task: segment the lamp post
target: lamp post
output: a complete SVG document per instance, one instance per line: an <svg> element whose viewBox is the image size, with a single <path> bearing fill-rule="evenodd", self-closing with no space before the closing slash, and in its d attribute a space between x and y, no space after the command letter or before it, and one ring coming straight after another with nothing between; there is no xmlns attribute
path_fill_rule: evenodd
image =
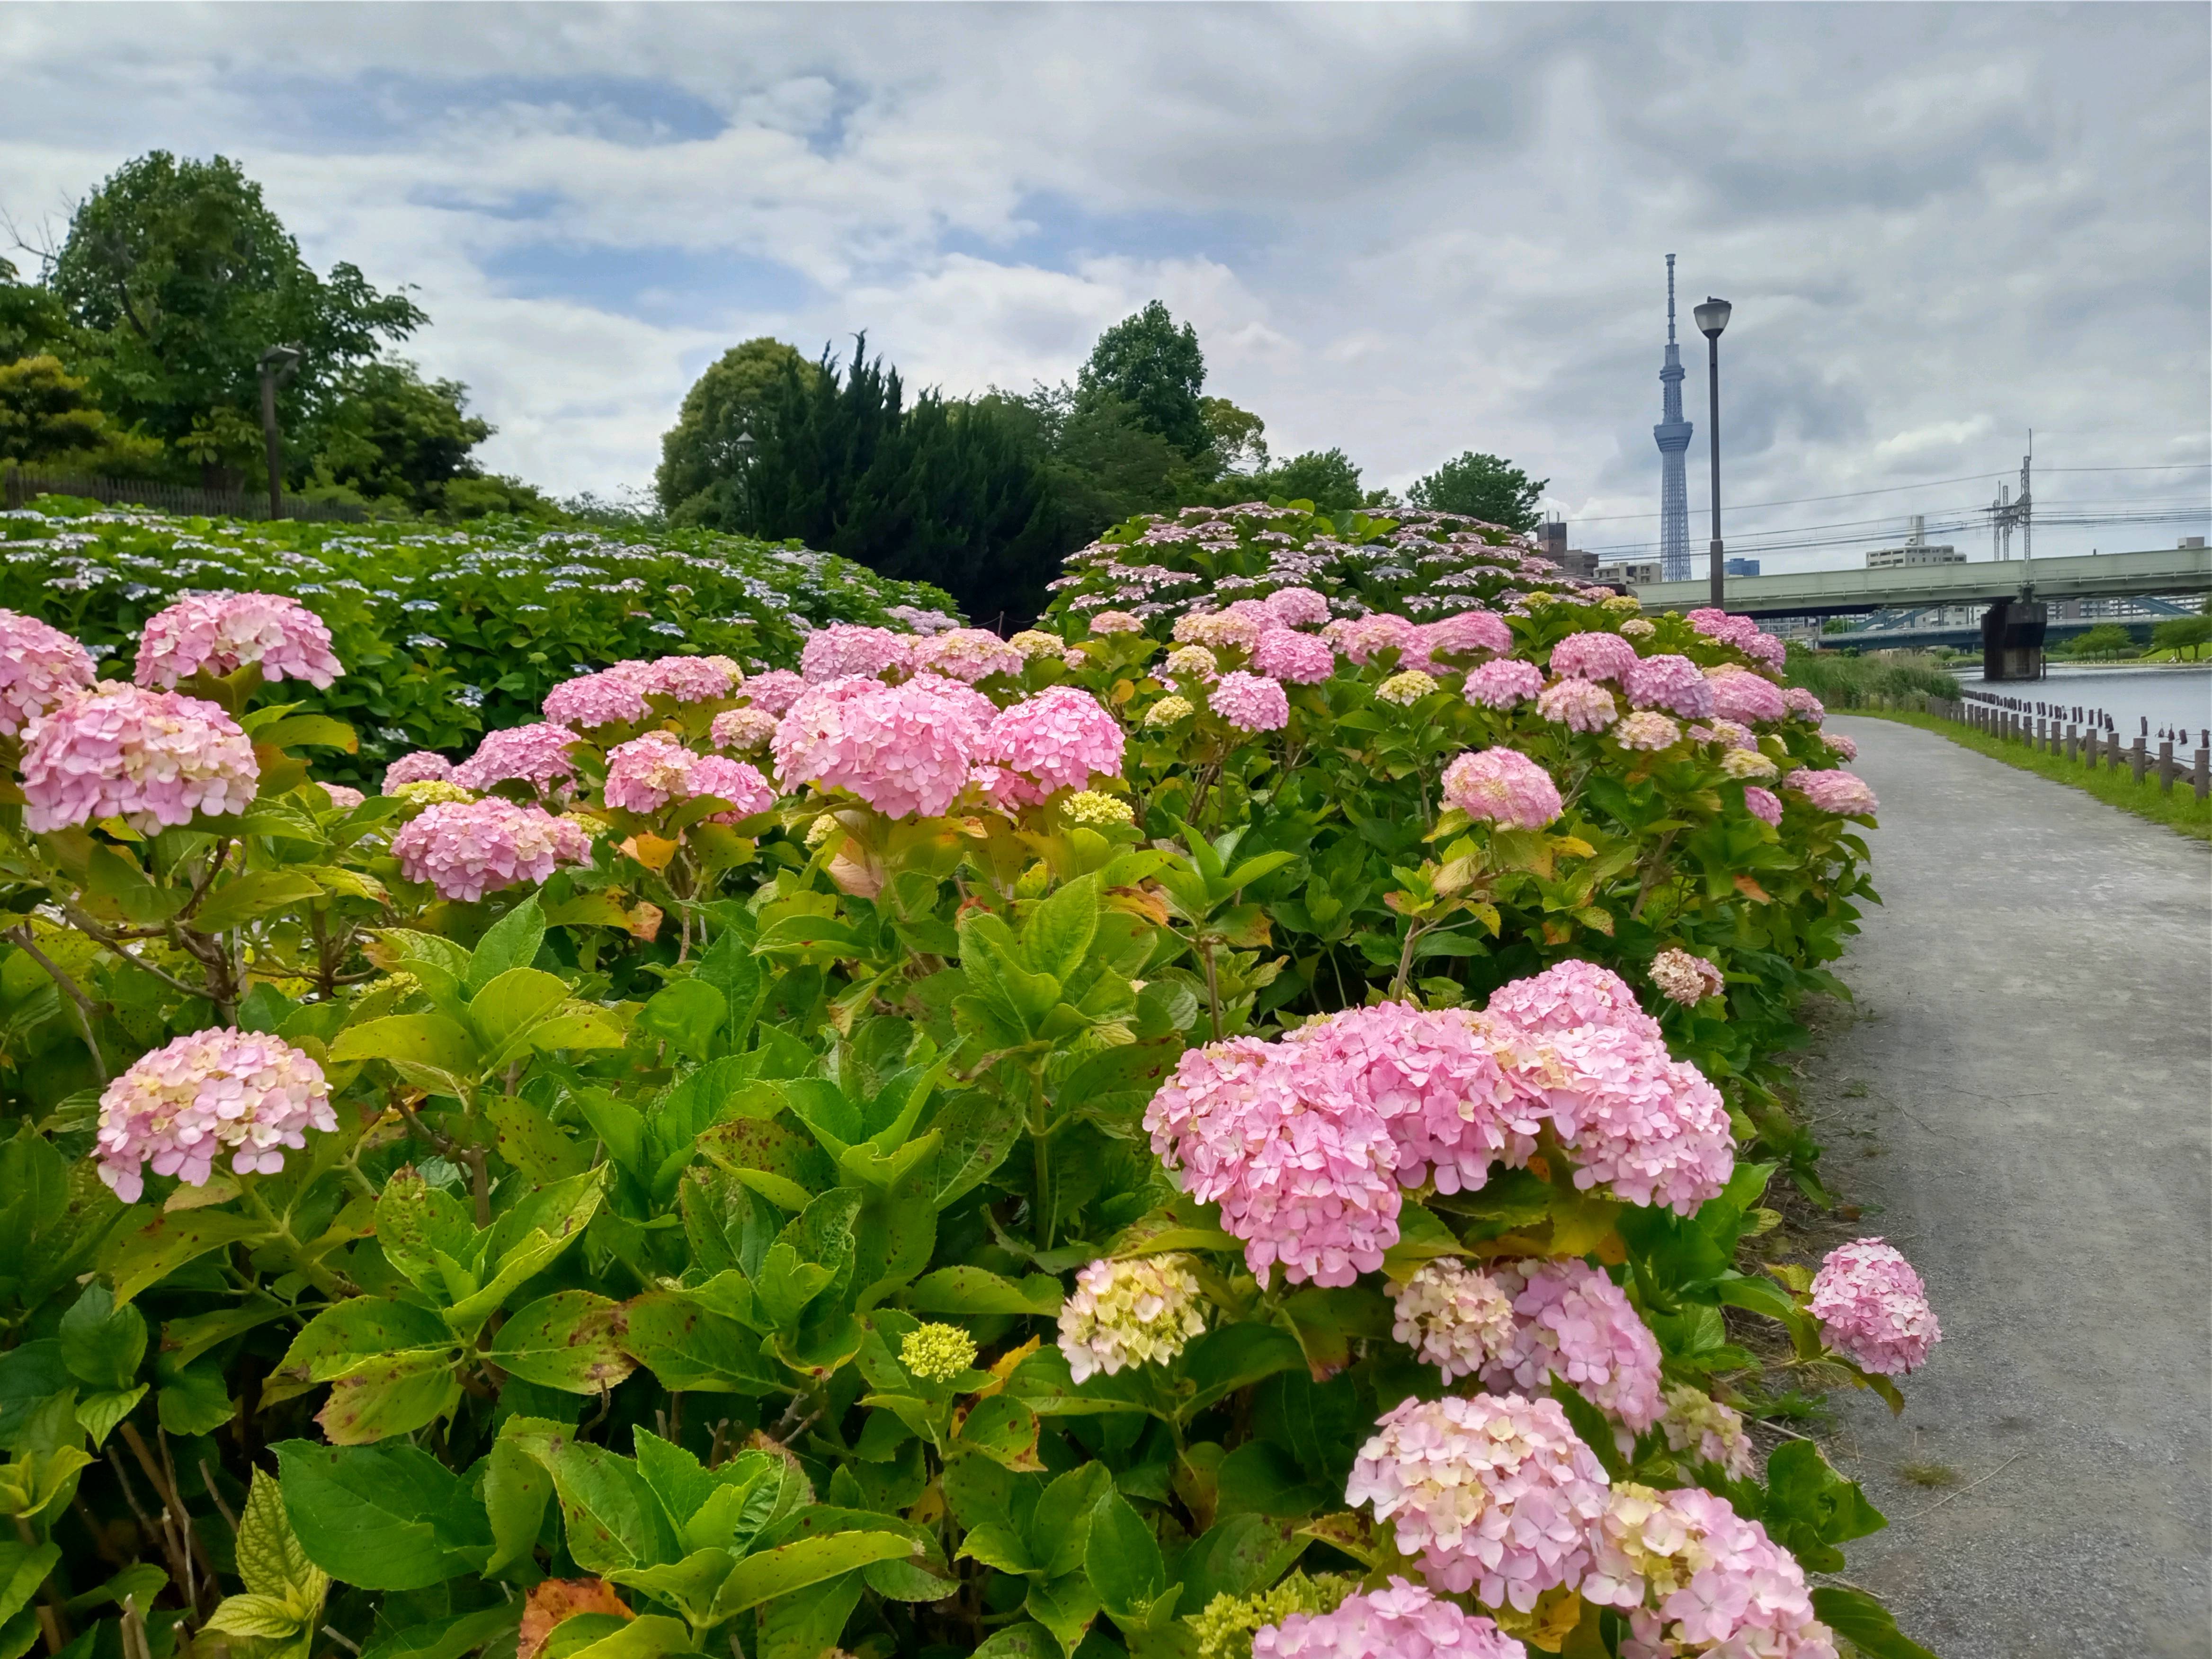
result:
<svg viewBox="0 0 2212 1659"><path fill-rule="evenodd" d="M1719 444L1718 340L1729 319L1732 307L1729 302L1711 297L1694 308L1695 323L1709 341L1709 364L1711 529L1709 581L1710 604L1715 609L1723 608L1724 575L1721 517Z"/></svg>
<svg viewBox="0 0 2212 1659"><path fill-rule="evenodd" d="M264 351L259 360L260 392L269 485L270 518L273 520L282 517L282 447L276 407L276 395L278 386L289 379L298 368L304 353L296 346L276 345Z"/></svg>

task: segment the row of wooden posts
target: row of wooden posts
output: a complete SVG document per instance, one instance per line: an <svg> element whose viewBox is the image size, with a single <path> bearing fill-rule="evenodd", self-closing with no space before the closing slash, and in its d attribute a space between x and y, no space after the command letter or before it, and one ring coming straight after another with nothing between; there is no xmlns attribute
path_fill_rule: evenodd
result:
<svg viewBox="0 0 2212 1659"><path fill-rule="evenodd" d="M2177 782L2189 784L2199 801L2212 798L2212 749L2198 746L2189 763L2178 759L2171 739L2160 739L2154 752L2148 738L2142 734L2124 744L2118 733L1989 704L1923 696L1918 700L1923 713L1958 721L2000 741L2017 742L2094 769L2100 763L2112 771L2128 767L2138 784L2154 773L2163 793L2171 794Z"/></svg>

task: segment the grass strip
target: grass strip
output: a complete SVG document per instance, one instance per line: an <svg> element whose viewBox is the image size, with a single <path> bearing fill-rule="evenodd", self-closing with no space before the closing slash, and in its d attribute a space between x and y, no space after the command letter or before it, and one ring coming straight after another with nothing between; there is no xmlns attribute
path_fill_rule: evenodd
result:
<svg viewBox="0 0 2212 1659"><path fill-rule="evenodd" d="M2126 766L2116 770L2038 750L2021 744L2001 740L1949 720L1905 710L1858 708L1838 713L1893 721L1935 732L1961 746L2015 767L2081 790L2113 806L2197 840L2212 842L2212 800L2197 800L2191 786L2177 780L2171 795L2160 790L2154 769L2139 784Z"/></svg>

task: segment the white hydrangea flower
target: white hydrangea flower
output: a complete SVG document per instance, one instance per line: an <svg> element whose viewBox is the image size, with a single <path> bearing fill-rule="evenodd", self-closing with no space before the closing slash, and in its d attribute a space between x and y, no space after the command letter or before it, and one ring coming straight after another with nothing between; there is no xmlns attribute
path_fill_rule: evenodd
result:
<svg viewBox="0 0 2212 1659"><path fill-rule="evenodd" d="M1170 1254L1130 1260L1099 1259L1078 1272L1075 1289L1060 1312L1059 1345L1078 1383L1101 1371L1109 1376L1127 1367L1170 1361L1206 1326L1198 1304L1201 1291L1187 1255Z"/></svg>

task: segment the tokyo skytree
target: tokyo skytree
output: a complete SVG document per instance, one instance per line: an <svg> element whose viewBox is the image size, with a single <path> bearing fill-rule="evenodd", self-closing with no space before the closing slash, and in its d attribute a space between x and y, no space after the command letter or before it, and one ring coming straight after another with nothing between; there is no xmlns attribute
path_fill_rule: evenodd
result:
<svg viewBox="0 0 2212 1659"><path fill-rule="evenodd" d="M1694 428L1683 416L1680 386L1686 374L1680 361L1675 330L1674 281L1675 254L1668 254L1668 334L1664 365L1660 374L1662 388L1662 420L1652 428L1662 460L1661 531L1662 580L1683 582L1691 579L1685 470L1685 454Z"/></svg>

